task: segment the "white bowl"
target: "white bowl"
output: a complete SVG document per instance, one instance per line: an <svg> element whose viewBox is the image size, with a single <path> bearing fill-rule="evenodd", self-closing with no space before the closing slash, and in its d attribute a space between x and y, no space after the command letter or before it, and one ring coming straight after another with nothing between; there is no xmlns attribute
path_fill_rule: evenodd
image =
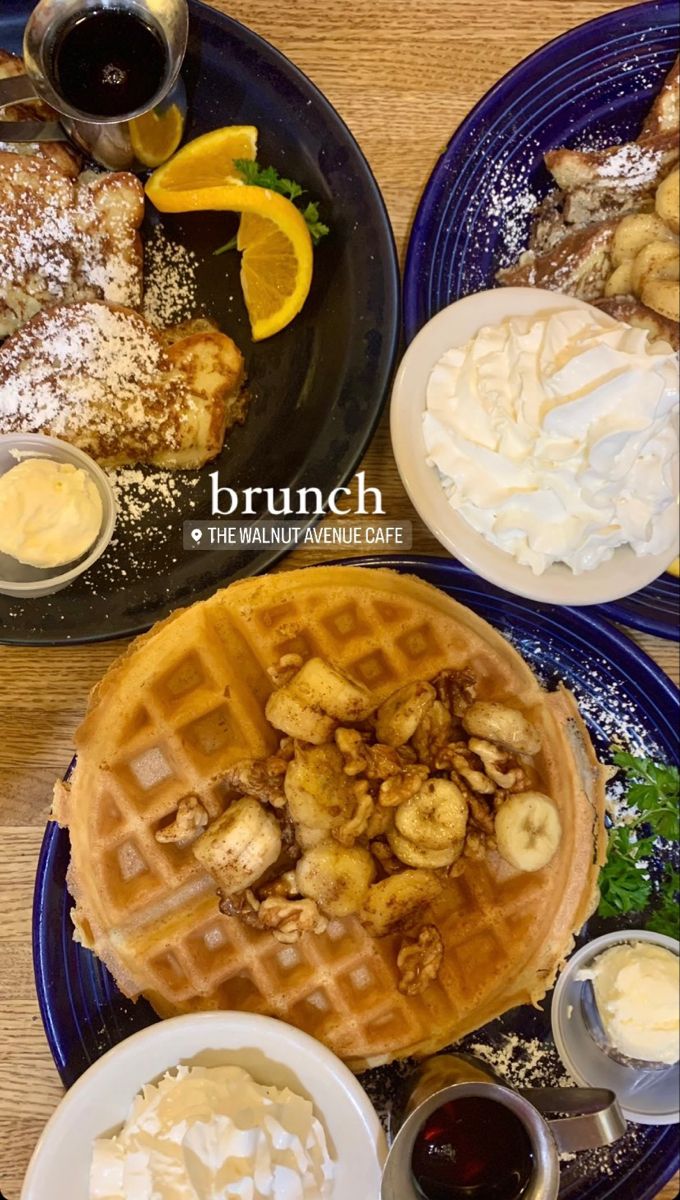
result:
<svg viewBox="0 0 680 1200"><path fill-rule="evenodd" d="M537 288L499 288L471 295L442 310L421 329L404 355L393 385L390 416L392 447L402 482L417 512L431 532L450 553L482 577L512 593L535 600L575 606L609 602L635 592L660 576L678 553L678 546L659 556L637 556L630 547L621 547L606 564L577 576L564 564L551 565L540 577L505 552L492 545L450 506L437 468L428 465L423 430L427 383L433 367L449 349L466 344L483 326L496 324L512 316L537 316L545 311L569 308L588 309L592 306L568 296ZM604 314L595 309L600 320Z"/></svg>
<svg viewBox="0 0 680 1200"><path fill-rule="evenodd" d="M379 1200L382 1170L387 1148L376 1112L354 1075L328 1049L297 1029L271 1018L244 1013L221 1012L188 1015L162 1021L128 1038L103 1056L71 1088L48 1123L32 1156L20 1200L87 1200L92 1144L97 1137L115 1132L127 1117L133 1099L145 1083L152 1082L178 1064L213 1066L233 1064L248 1070L258 1083L290 1088L311 1100L327 1134L330 1154L337 1166L331 1200Z"/></svg>
<svg viewBox="0 0 680 1200"><path fill-rule="evenodd" d="M53 594L63 589L92 566L103 554L111 539L116 521L116 504L113 490L106 475L91 457L79 449L59 439L39 434L0 434L0 477L12 469L20 459L41 458L71 465L85 471L96 487L102 501L102 518L99 532L92 546L78 559L54 568L38 568L21 563L11 556L0 552L0 593L22 599L34 598Z"/></svg>

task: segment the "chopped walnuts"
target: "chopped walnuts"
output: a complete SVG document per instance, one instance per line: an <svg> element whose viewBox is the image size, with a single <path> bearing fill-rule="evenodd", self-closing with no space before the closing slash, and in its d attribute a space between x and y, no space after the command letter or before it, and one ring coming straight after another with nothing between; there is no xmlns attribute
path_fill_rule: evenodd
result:
<svg viewBox="0 0 680 1200"><path fill-rule="evenodd" d="M340 823L333 828L333 836L342 846L353 847L358 838L366 834L371 816L374 810L374 801L368 789L368 781L359 781L355 786L356 801L351 816Z"/></svg>
<svg viewBox="0 0 680 1200"><path fill-rule="evenodd" d="M289 900L282 897L270 896L259 904L257 915L261 928L271 930L276 940L285 944L294 944L306 933L322 934L326 929L329 921L320 912L315 901L309 899Z"/></svg>
<svg viewBox="0 0 680 1200"><path fill-rule="evenodd" d="M197 839L208 824L208 813L202 803L194 796L188 796L180 799L173 822L161 827L155 832L155 838L160 844L172 843L182 846L187 846Z"/></svg>
<svg viewBox="0 0 680 1200"><path fill-rule="evenodd" d="M285 806L284 781L288 763L277 755L261 759L244 759L233 764L225 771L224 782L242 795L250 795L277 808Z"/></svg>
<svg viewBox="0 0 680 1200"><path fill-rule="evenodd" d="M397 966L400 974L399 991L410 996L421 994L438 976L442 962L444 949L441 937L435 926L429 925L423 927L415 940L405 939L397 956Z"/></svg>
<svg viewBox="0 0 680 1200"><path fill-rule="evenodd" d="M395 807L416 795L420 790L430 774L428 768L424 766L405 767L402 772L383 781L380 786L378 800L380 805L387 808Z"/></svg>

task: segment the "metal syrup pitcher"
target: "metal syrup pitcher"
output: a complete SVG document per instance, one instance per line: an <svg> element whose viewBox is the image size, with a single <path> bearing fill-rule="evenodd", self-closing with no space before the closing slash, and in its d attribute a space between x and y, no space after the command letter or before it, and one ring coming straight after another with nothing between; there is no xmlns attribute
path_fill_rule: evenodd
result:
<svg viewBox="0 0 680 1200"><path fill-rule="evenodd" d="M40 0L31 14L25 30L23 50L26 74L0 80L0 143L17 143L71 141L99 164L113 170L143 169L160 164L158 160L144 162L139 156L140 139L135 137L135 122L152 112L161 120L173 109L173 126L177 131L176 145L181 138L187 111L186 94L180 75L188 38L188 0L86 0ZM138 18L156 34L164 50L165 67L157 89L146 102L127 112L118 112L111 116L94 116L75 106L63 95L55 67L56 48L64 31L89 13L127 13ZM58 113L59 121L37 120L2 121L2 108L23 103L42 99Z"/></svg>
<svg viewBox="0 0 680 1200"><path fill-rule="evenodd" d="M509 1110L521 1123L531 1146L531 1173L518 1200L557 1200L560 1183L559 1154L609 1145L619 1139L626 1130L626 1123L613 1093L605 1089L575 1088L511 1088L485 1063L468 1054L443 1054L427 1059L407 1082L407 1094L400 1125L387 1158L382 1181L381 1200L423 1200L424 1193L417 1186L412 1167L413 1155L418 1136L430 1117L450 1102L470 1097L493 1101ZM443 1150L451 1158L450 1147ZM470 1198L476 1195L470 1188Z"/></svg>

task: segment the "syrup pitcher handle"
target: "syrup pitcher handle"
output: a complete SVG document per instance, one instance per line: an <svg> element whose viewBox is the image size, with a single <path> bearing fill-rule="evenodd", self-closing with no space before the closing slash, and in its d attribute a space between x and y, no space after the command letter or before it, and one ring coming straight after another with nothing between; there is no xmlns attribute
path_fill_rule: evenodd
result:
<svg viewBox="0 0 680 1200"><path fill-rule="evenodd" d="M36 99L38 94L32 82L26 74L0 80L0 142L11 143L44 142L68 141L65 131L57 121L48 122L27 120L15 121L2 121L2 111L4 107Z"/></svg>
<svg viewBox="0 0 680 1200"><path fill-rule="evenodd" d="M614 1093L608 1089L576 1088L537 1088L520 1089L520 1094L546 1117L559 1151L565 1153L600 1147L614 1143L625 1133L627 1125ZM549 1114L575 1114L550 1118Z"/></svg>

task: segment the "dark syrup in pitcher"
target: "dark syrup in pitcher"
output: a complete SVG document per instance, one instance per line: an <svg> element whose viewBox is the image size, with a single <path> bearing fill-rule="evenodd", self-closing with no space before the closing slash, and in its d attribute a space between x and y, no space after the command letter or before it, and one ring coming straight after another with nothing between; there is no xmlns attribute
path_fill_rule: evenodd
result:
<svg viewBox="0 0 680 1200"><path fill-rule="evenodd" d="M430 1115L418 1134L413 1150L411 1168L416 1190L423 1200L522 1200L533 1174L533 1156L531 1143L523 1124L510 1109L494 1100L469 1096L445 1104Z"/></svg>
<svg viewBox="0 0 680 1200"><path fill-rule="evenodd" d="M52 70L56 89L69 104L83 114L97 118L108 117L124 117L148 105L163 84L168 68L167 48L159 32L133 11L115 8L93 8L67 22L56 39L52 61Z"/></svg>

